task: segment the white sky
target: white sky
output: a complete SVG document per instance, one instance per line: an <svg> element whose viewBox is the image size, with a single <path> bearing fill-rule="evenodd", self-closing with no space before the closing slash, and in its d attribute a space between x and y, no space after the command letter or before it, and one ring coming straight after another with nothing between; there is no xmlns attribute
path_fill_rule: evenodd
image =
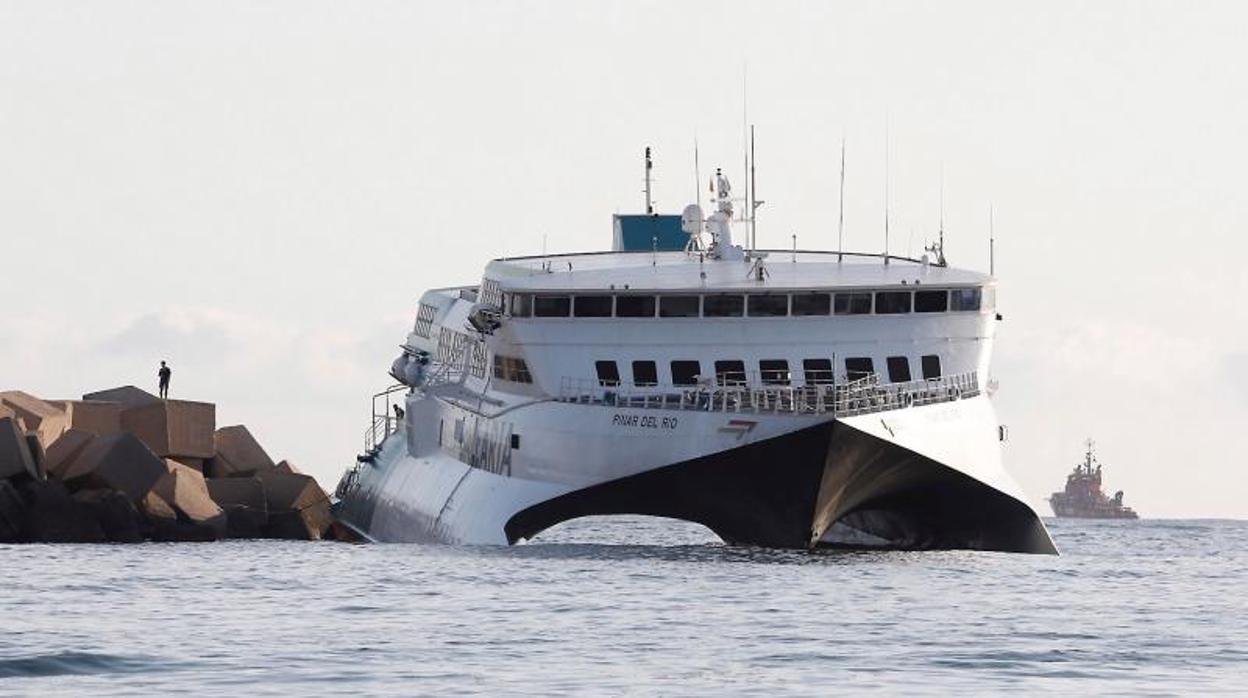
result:
<svg viewBox="0 0 1248 698"><path fill-rule="evenodd" d="M330 487L358 450L369 407L424 288L475 282L489 256L531 252L600 249L609 245L610 214L641 209L640 150L655 147L658 207L675 213L694 196L692 142L699 139L704 178L719 164L740 180L743 64L748 66L750 119L758 128L761 245L834 246L839 142L848 139L847 247L882 249L885 123L890 136L893 252L917 251L935 231L943 171L949 256L954 265L987 268L987 207L995 206L1003 322L995 361L1000 418L1011 428L1006 461L1037 504L1062 483L1088 435L1097 438L1110 491L1121 488L1144 516L1248 516L1248 460L1235 443L1248 417L1244 187L1248 148L1248 7L1240 3L589 3L65 2L0 0L0 285L8 299L0 319L0 383L55 399L128 382L154 389L157 360L171 361L174 396L218 402L220 424L247 423L276 457L290 457Z"/></svg>

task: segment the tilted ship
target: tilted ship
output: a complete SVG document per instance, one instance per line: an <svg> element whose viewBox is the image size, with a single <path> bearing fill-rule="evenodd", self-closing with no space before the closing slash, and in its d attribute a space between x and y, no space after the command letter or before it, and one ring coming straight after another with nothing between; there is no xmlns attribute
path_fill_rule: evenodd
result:
<svg viewBox="0 0 1248 698"><path fill-rule="evenodd" d="M985 387L997 320L993 277L947 266L941 243L919 259L835 251L761 250L733 243L733 222L752 230L757 203L747 195L737 218L728 178L717 173L713 214L692 203L679 215L646 214L615 216L611 251L494 259L478 284L427 291L390 373L400 384L376 395L364 453L338 484L337 516L369 540L514 545L570 518L617 514L653 515L701 523L730 544L806 549L822 546L901 549L963 549L1055 553L1049 534L1002 462L999 426Z"/></svg>
<svg viewBox="0 0 1248 698"><path fill-rule="evenodd" d="M1132 508L1123 505L1123 492L1118 490L1112 498L1105 495L1102 489L1102 466L1096 459L1094 453L1094 443L1089 439L1086 444L1085 460L1075 466L1074 470L1068 475L1064 491L1051 494L1049 501L1055 515L1060 518L1138 519L1138 515Z"/></svg>

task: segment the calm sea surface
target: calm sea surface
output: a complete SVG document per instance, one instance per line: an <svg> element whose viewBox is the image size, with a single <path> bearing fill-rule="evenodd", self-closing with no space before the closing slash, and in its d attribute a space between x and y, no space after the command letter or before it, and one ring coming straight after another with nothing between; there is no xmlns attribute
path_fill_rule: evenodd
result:
<svg viewBox="0 0 1248 698"><path fill-rule="evenodd" d="M1144 694L1248 693L1248 521L1050 522L1061 557L971 553L799 553L725 547L697 526L649 519L590 519L563 525L525 546L510 549L274 542L120 546L0 546L0 694L82 693L311 694L758 694L1021 692Z"/></svg>

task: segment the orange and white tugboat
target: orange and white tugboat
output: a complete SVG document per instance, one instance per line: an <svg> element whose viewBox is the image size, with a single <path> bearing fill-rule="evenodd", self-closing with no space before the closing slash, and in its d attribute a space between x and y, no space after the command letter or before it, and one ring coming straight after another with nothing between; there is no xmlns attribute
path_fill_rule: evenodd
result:
<svg viewBox="0 0 1248 698"><path fill-rule="evenodd" d="M1086 442L1087 448L1084 462L1077 464L1073 472L1068 476L1064 491L1052 493L1049 500L1055 515L1060 518L1133 519L1139 519L1138 515L1132 508L1123 505L1123 492L1118 490L1112 498L1106 496L1102 489L1102 467L1094 455L1094 443L1090 439Z"/></svg>

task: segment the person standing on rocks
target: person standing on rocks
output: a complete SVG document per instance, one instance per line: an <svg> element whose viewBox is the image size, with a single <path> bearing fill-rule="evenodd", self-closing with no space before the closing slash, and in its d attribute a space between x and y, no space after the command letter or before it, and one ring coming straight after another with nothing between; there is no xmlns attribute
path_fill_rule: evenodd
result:
<svg viewBox="0 0 1248 698"><path fill-rule="evenodd" d="M162 359L158 373L159 383L159 395L161 399L167 399L170 380L172 371L166 364Z"/></svg>

